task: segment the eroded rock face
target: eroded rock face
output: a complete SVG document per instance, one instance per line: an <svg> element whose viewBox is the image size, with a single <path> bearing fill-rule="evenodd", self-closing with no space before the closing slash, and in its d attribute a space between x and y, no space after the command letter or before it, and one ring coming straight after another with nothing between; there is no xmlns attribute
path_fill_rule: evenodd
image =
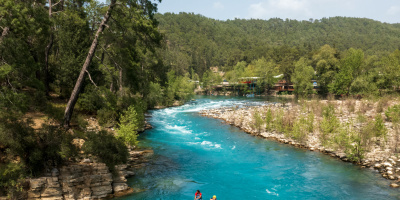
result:
<svg viewBox="0 0 400 200"><path fill-rule="evenodd" d="M134 190L127 185L127 178L135 175L134 169L144 165L145 158L153 154L153 150L130 151L131 156L130 156L128 164L124 164L115 166L116 171L115 175L112 174L107 166L103 163L96 163L84 162L71 164L58 169L53 169L46 177L42 177L29 180L30 188L27 192L27 198L31 200L76 200L83 199L87 200L96 199L103 199L114 196L120 196L132 193Z"/></svg>

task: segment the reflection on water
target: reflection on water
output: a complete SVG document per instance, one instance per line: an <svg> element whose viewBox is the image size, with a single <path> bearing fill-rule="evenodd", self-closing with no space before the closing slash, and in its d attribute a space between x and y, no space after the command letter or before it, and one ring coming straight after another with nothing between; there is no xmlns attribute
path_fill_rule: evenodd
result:
<svg viewBox="0 0 400 200"><path fill-rule="evenodd" d="M290 146L254 137L246 134L237 128L224 124L217 120L200 116L196 113L202 109L215 108L223 106L236 106L259 105L278 101L274 99L267 99L221 98L213 97L212 99L202 98L182 106L152 111L151 123L155 127L140 136L141 145L153 148L155 153L148 166L137 171L137 175L129 180L130 187L141 189L144 191L119 199L163 199L167 200L192 199L195 191L199 189L203 194L203 199L209 199L213 195L217 195L218 199L379 199L396 199L400 198L398 190L387 187L390 183L373 170L365 169L329 157L320 153L294 148Z"/></svg>

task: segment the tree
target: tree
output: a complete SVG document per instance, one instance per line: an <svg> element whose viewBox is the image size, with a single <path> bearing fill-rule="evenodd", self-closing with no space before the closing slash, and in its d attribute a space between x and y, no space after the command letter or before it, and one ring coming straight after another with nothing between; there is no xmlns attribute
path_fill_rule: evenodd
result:
<svg viewBox="0 0 400 200"><path fill-rule="evenodd" d="M261 78L258 82L264 89L264 86L267 90L268 91L271 89L276 82L277 80L273 77L277 75L278 71L277 65L271 60L267 61L263 56L263 58L256 60L254 64L256 69L256 73L255 76L257 76Z"/></svg>
<svg viewBox="0 0 400 200"><path fill-rule="evenodd" d="M76 83L66 107L64 115L64 120L63 124L65 127L69 127L74 107L78 99L79 94L83 85L83 82L89 66L91 62L95 52L98 44L98 40L100 35L106 27L107 23L111 16L111 12L114 7L116 3L116 0L111 0L111 2L105 15L97 31L91 46L89 52Z"/></svg>
<svg viewBox="0 0 400 200"><path fill-rule="evenodd" d="M123 141L126 145L133 146L138 144L137 138L138 134L137 133L139 123L137 118L137 114L136 110L134 106L130 106L121 116L120 119L120 123L118 123L119 128L117 130L117 137Z"/></svg>
<svg viewBox="0 0 400 200"><path fill-rule="evenodd" d="M339 72L337 73L333 82L331 86L331 91L336 94L349 94L350 92L350 86L359 75L361 71L361 66L363 65L364 59L364 54L362 50L358 49L358 50L351 48L350 48L346 54L346 55L340 62Z"/></svg>
<svg viewBox="0 0 400 200"><path fill-rule="evenodd" d="M308 61L304 58L302 57L300 60L295 63L295 68L294 73L292 79L293 84L294 82L294 93L299 96L301 97L305 97L308 95L313 93L313 85L312 80L314 76L314 69L310 66Z"/></svg>
<svg viewBox="0 0 400 200"><path fill-rule="evenodd" d="M329 88L327 87L330 85L338 71L338 65L339 61L338 56L338 52L333 48L328 45L323 45L320 49L313 57L313 61L316 67L316 74L320 91L322 93L327 93Z"/></svg>

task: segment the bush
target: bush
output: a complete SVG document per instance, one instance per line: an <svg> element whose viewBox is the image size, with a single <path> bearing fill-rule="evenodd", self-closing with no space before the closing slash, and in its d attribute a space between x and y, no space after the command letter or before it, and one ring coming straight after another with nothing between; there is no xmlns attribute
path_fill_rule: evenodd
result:
<svg viewBox="0 0 400 200"><path fill-rule="evenodd" d="M273 125L275 130L279 132L284 132L284 126L283 122L284 118L284 113L283 109L279 109L278 112L276 112L274 123Z"/></svg>
<svg viewBox="0 0 400 200"><path fill-rule="evenodd" d="M374 128L375 136L377 137L381 137L383 136L386 140L387 133L387 129L384 123L384 121L381 115L379 114L377 114L375 118Z"/></svg>
<svg viewBox="0 0 400 200"><path fill-rule="evenodd" d="M97 116L98 122L101 126L106 127L112 127L116 124L117 116L118 116L116 112L113 110L107 108L103 108L97 111Z"/></svg>
<svg viewBox="0 0 400 200"><path fill-rule="evenodd" d="M124 143L105 131L101 131L97 133L91 132L86 133L86 140L82 148L85 154L90 154L97 157L100 161L105 163L114 173L115 165L119 164L126 163L128 158L129 153L127 148Z"/></svg>
<svg viewBox="0 0 400 200"><path fill-rule="evenodd" d="M258 133L262 132L261 131L261 127L264 121L262 118L261 114L257 111L254 111L253 119L254 121L253 127L257 130Z"/></svg>
<svg viewBox="0 0 400 200"><path fill-rule="evenodd" d="M273 127L273 117L272 112L270 108L269 107L266 113L265 122L266 126L265 127L266 131L271 131Z"/></svg>
<svg viewBox="0 0 400 200"><path fill-rule="evenodd" d="M320 139L323 145L328 145L331 134L337 131L340 126L340 122L335 115L334 108L334 106L333 105L323 106L323 110L322 112L323 118L320 124L320 133L321 131Z"/></svg>
<svg viewBox="0 0 400 200"><path fill-rule="evenodd" d="M312 112L308 113L306 122L305 123L307 126L308 132L314 132L314 117L315 117L313 112L311 111Z"/></svg>
<svg viewBox="0 0 400 200"><path fill-rule="evenodd" d="M11 199L20 199L19 194L20 196L23 189L22 185L25 177L26 176L25 167L22 163L8 163L4 164L0 164L0 196L7 195Z"/></svg>
<svg viewBox="0 0 400 200"><path fill-rule="evenodd" d="M307 135L309 129L308 125L307 120L304 116L300 116L294 123L292 131L290 133L292 137L296 140L300 142L304 142L307 137L308 133Z"/></svg>
<svg viewBox="0 0 400 200"><path fill-rule="evenodd" d="M93 113L102 108L105 107L105 103L104 100L101 95L101 92L92 86L87 86L84 93L81 93L77 102L77 105L83 110L85 110Z"/></svg>
<svg viewBox="0 0 400 200"><path fill-rule="evenodd" d="M388 120L394 123L398 123L400 120L400 105L396 105L389 107L385 112L385 114Z"/></svg>
<svg viewBox="0 0 400 200"><path fill-rule="evenodd" d="M121 116L120 119L120 123L118 124L119 128L117 130L117 137L127 145L128 145L132 146L137 145L137 138L138 134L137 133L139 123L138 120L138 116L136 110L134 106L130 106Z"/></svg>
<svg viewBox="0 0 400 200"><path fill-rule="evenodd" d="M4 162L5 164L0 167L0 184L5 187L7 187L7 190L12 193L17 192L21 184L19 180L23 178L26 174L39 175L46 169L50 169L61 165L65 161L75 156L77 152L75 147L72 143L72 136L59 127L57 126L44 126L40 131L35 131L31 128L29 123L14 121L11 123L6 123L4 122L0 124L0 146L5 149L6 155ZM15 164L15 160L19 160L19 162Z"/></svg>
<svg viewBox="0 0 400 200"><path fill-rule="evenodd" d="M102 87L96 88L90 85L85 89L85 92L80 94L77 104L78 105L80 109L93 113L94 113L98 110L105 108L110 110L114 110L117 106L117 96L106 88Z"/></svg>

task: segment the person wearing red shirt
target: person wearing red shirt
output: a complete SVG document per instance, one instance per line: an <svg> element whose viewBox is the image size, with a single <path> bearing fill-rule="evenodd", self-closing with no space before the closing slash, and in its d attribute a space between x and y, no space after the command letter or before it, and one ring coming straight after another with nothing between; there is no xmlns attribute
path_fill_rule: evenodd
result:
<svg viewBox="0 0 400 200"><path fill-rule="evenodd" d="M197 200L201 199L200 200L202 199L202 195L200 191L198 189L195 194L195 195L194 199Z"/></svg>

